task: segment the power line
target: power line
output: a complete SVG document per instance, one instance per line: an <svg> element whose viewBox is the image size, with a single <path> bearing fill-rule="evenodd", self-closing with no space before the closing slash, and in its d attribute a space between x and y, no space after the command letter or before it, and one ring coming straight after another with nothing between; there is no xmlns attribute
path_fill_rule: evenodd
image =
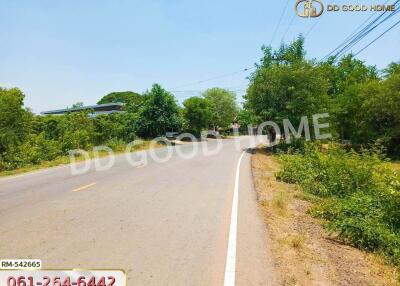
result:
<svg viewBox="0 0 400 286"><path fill-rule="evenodd" d="M322 59L322 61L326 59L334 53L335 53L333 56L335 59L341 56L349 50L372 31L380 25L396 14L398 10L386 16L384 19L380 20L384 15L388 11L386 11L374 19L359 31L355 32L361 28L366 21L357 28L352 34L354 36L349 36L337 47ZM394 5L396 5L400 0L397 0ZM371 18L369 17L367 20Z"/></svg>
<svg viewBox="0 0 400 286"><path fill-rule="evenodd" d="M244 85L227 86L222 86L221 88L233 91L236 90L243 90L241 89L246 88L249 86L246 84L242 84ZM188 93L192 92L193 93L198 92L202 92L206 90L204 89L193 89L189 90L174 90L170 92L179 93Z"/></svg>
<svg viewBox="0 0 400 286"><path fill-rule="evenodd" d="M373 17L377 12L376 10L374 13L373 13L365 20L354 30L353 31L350 35L346 37L344 41L332 51L327 55L323 58L323 60L327 58L339 49L344 45L357 33L358 33L359 29ZM388 0L383 4L385 5L389 0ZM382 13L381 16L383 15ZM319 19L321 19L320 17Z"/></svg>
<svg viewBox="0 0 400 286"><path fill-rule="evenodd" d="M392 13L388 15L379 22L377 21L382 17L383 17L386 12L386 11L383 13L375 19L368 24L351 39L344 47L335 54L335 57L340 56L338 55L343 54L350 49L361 40L377 27L385 22L391 17L395 15L398 11ZM396 3L398 2L397 0ZM374 26L372 25L375 24Z"/></svg>
<svg viewBox="0 0 400 286"><path fill-rule="evenodd" d="M201 96L207 89L203 89L199 90L180 90L170 91L174 96L180 100L185 100L191 97L197 96ZM243 96L246 93L248 85L236 85L238 86L234 86L222 87L222 88L234 93L239 96Z"/></svg>
<svg viewBox="0 0 400 286"><path fill-rule="evenodd" d="M317 25L321 20L324 17L317 17L319 18L315 21L314 22L309 29L304 35L304 39L306 39L311 32ZM329 5L333 3L334 2L329 2L328 6ZM388 1L390 0L386 0Z"/></svg>
<svg viewBox="0 0 400 286"><path fill-rule="evenodd" d="M290 21L288 26L287 27L287 28L284 33L282 37L281 43L282 42L283 42L285 38L287 33L288 33L289 30L292 25L293 22L296 16L296 14L294 13Z"/></svg>
<svg viewBox="0 0 400 286"><path fill-rule="evenodd" d="M310 33L316 26L322 18L323 17L319 17L318 20L316 20L304 36L304 39L306 39Z"/></svg>
<svg viewBox="0 0 400 286"><path fill-rule="evenodd" d="M341 56L344 54L354 46L372 31L380 25L385 22L390 18L400 11L400 10L398 10L394 12L385 17L385 18L375 25L370 28L366 30L362 33L358 35L353 39L344 47L338 52L333 56L336 58Z"/></svg>
<svg viewBox="0 0 400 286"><path fill-rule="evenodd" d="M189 83L181 85L171 88L171 90L172 90L183 87L200 84L206 82L214 80L228 77L241 73L251 70L255 69L255 67L249 67L247 68L241 69L241 70L226 74L202 80Z"/></svg>
<svg viewBox="0 0 400 286"><path fill-rule="evenodd" d="M288 4L290 0L287 0L284 8L280 16L277 26L276 26L272 37L270 42L270 46L272 46L272 43L276 35L278 29L281 23L283 17L285 13L288 6Z"/></svg>
<svg viewBox="0 0 400 286"><path fill-rule="evenodd" d="M397 25L400 23L400 20L398 21L382 33L368 44L356 53L355 56L357 56L359 54L371 45L380 38L392 29Z"/></svg>
<svg viewBox="0 0 400 286"><path fill-rule="evenodd" d="M186 93L186 95L193 94L199 94L203 93L208 89L205 89L201 90L187 90L171 91L169 92L176 94L176 93L180 96L185 96ZM228 87L222 87L222 88L232 92L244 92L247 90L243 88L239 89L232 89Z"/></svg>
<svg viewBox="0 0 400 286"><path fill-rule="evenodd" d="M384 11L384 12L363 27L365 23L367 23L376 13L377 12L374 13L370 16L361 24L347 37L346 37L344 41L322 59L323 60L325 60L330 56L336 52L334 56L335 59L340 53L345 52L374 29L388 19L389 18L386 18L380 22L375 27L371 28L372 25L378 21L384 16L387 11ZM395 5L400 1L398 0L393 4ZM386 3L390 0L388 0L384 3Z"/></svg>
<svg viewBox="0 0 400 286"><path fill-rule="evenodd" d="M369 21L376 12L365 20L362 24L357 27L350 36L349 36L337 47L326 56L323 59L323 60L328 57L340 48L342 48L333 56L336 58L341 54L345 53L373 30L380 25L396 14L400 10L396 10L396 11L390 14L383 19L374 26L371 26L378 21L387 11L383 13L369 23L363 28L359 32L358 30L367 22ZM246 68L230 73L210 78L181 85L171 88L171 92L180 93L197 92L201 91L187 90L173 90L175 89L188 86L195 85L214 80L228 77L251 70L255 69L257 67L249 67L251 68ZM287 1L271 40L271 44L275 36L278 28L282 20L284 14L288 6L289 0ZM399 22L395 24L358 52L356 55L360 53L370 45L396 26ZM293 22L295 17L292 17L291 21L283 35L282 40L284 39ZM305 36L306 38L318 23L320 19L315 22L307 32ZM393 4L396 5L400 0L398 0ZM388 0L384 3L386 3L390 0Z"/></svg>
<svg viewBox="0 0 400 286"><path fill-rule="evenodd" d="M257 67L248 67L250 68L245 68L235 72L218 76L202 80L189 83L177 86L170 88L171 92L174 92L174 89L177 89L183 87L200 84L206 82L214 80L232 76L240 73L255 69ZM283 10L281 14L277 25L275 29L272 37L270 42L270 46L271 46L281 22L289 4L290 0L287 0ZM282 39L284 38L288 31L294 19L294 15L291 20L289 25L286 30ZM176 92L180 92L182 91L178 91Z"/></svg>

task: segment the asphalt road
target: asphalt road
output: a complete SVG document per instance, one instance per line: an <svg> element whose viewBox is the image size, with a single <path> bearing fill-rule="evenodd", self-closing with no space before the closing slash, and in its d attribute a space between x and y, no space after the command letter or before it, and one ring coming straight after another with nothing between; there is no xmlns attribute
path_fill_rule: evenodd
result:
<svg viewBox="0 0 400 286"><path fill-rule="evenodd" d="M0 179L0 259L25 258L42 259L44 269L70 269L74 268L95 269L125 269L129 285L223 285L237 163L243 151L249 147L248 137L241 137L240 146L231 139L223 140L222 151L207 157L202 151L205 147L199 143L173 147L169 150L172 154L170 160L160 163L148 157L148 162L133 168L123 155L116 156L114 167L105 171L96 171L92 168L82 175L72 175L69 165ZM268 247L264 225L257 209L256 195L253 189L250 166L250 152L245 151L239 168L238 203L236 245L236 285L273 285L273 263ZM187 155L192 152L195 144L201 150L188 160L177 155L177 148ZM169 153L166 147L154 151L159 158L163 158ZM209 151L217 147L214 141L205 143ZM150 155L147 151L139 153L135 157ZM104 157L101 162L106 163L108 159Z"/></svg>

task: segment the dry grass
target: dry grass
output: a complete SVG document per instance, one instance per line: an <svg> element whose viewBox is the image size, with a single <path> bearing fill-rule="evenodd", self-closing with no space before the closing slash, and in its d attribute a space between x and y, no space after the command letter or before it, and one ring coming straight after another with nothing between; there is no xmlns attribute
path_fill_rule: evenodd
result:
<svg viewBox="0 0 400 286"><path fill-rule="evenodd" d="M306 240L306 234L302 233L298 234L291 235L288 237L289 245L295 249L300 249L304 248Z"/></svg>
<svg viewBox="0 0 400 286"><path fill-rule="evenodd" d="M252 169L255 187L257 191L260 207L264 215L270 242L276 263L276 269L281 285L298 285L311 286L315 285L338 286L354 285L359 286L377 285L382 286L399 286L396 269L387 265L380 256L366 253L343 243L330 235L323 229L321 221L311 217L307 212L311 205L319 202L318 198L302 192L297 186L284 183L276 180L275 173L281 168L274 157L259 149L252 157Z"/></svg>
<svg viewBox="0 0 400 286"><path fill-rule="evenodd" d="M288 206L287 198L284 192L281 191L274 195L273 199L272 200L272 205L276 210L276 211L279 215L284 216L287 214L287 210Z"/></svg>

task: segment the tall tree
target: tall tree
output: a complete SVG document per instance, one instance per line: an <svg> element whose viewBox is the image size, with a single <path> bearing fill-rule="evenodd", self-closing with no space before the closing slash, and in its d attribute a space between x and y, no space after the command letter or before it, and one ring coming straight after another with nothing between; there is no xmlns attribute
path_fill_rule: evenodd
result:
<svg viewBox="0 0 400 286"><path fill-rule="evenodd" d="M187 125L187 129L192 132L194 132L197 137L200 134L202 130L208 128L212 117L212 113L210 109L208 102L204 98L198 97L191 97L183 102L184 107L183 114L185 120Z"/></svg>
<svg viewBox="0 0 400 286"><path fill-rule="evenodd" d="M328 86L328 81L321 70L316 68L314 63L304 58L305 52L303 46L303 40L301 37L288 46L282 45L278 51L273 52L271 48L263 48L264 56L256 70L250 78L250 84L245 97L245 107L251 111L262 121L271 120L281 124L283 119L289 119L293 125L298 124L302 116L310 116L314 114L326 112L328 108L328 98L327 94Z"/></svg>
<svg viewBox="0 0 400 286"><path fill-rule="evenodd" d="M5 152L9 152L22 142L30 132L33 114L26 109L23 102L25 96L18 88L6 89L0 87L0 157Z"/></svg>
<svg viewBox="0 0 400 286"><path fill-rule="evenodd" d="M225 89L216 87L206 90L203 94L203 96L207 102L210 108L212 114L210 123L214 129L219 129L217 128L225 129L230 127L234 120L238 112L238 109L236 101L236 97L235 93Z"/></svg>
<svg viewBox="0 0 400 286"><path fill-rule="evenodd" d="M394 74L400 74L400 61L398 62L394 62L390 63L386 69L384 69L384 75L387 77Z"/></svg>
<svg viewBox="0 0 400 286"><path fill-rule="evenodd" d="M151 89L144 94L145 101L138 114L139 117L136 125L138 135L145 138L149 138L164 135L168 131L179 131L182 125L182 119L179 107L173 95L165 90L158 84L154 84Z"/></svg>
<svg viewBox="0 0 400 286"><path fill-rule="evenodd" d="M259 120L257 118L250 110L246 109L241 109L238 113L236 120L240 127L239 128L241 133L247 133L249 125L253 126L251 127L256 127Z"/></svg>
<svg viewBox="0 0 400 286"><path fill-rule="evenodd" d="M115 103L123 103L127 104L131 102L132 101L136 101L142 98L143 97L139 94L131 91L124 91L120 92L112 92L108 94L101 98L98 102L98 104Z"/></svg>
<svg viewBox="0 0 400 286"><path fill-rule="evenodd" d="M332 124L338 135L341 139L350 139L354 124L355 118L354 116L362 99L353 93L362 85L378 81L378 74L376 67L367 65L362 61L355 58L352 54L342 57L337 63L330 59L326 62L320 63L318 67L322 71L329 82L328 94L330 99L330 112L332 119Z"/></svg>
<svg viewBox="0 0 400 286"><path fill-rule="evenodd" d="M351 54L342 57L337 63L332 58L327 60L326 62L321 62L318 66L324 73L325 77L329 80L329 86L328 93L332 99L344 92L350 87L356 84L363 83L371 80L378 79L378 72L376 67L367 65L362 61L357 59Z"/></svg>
<svg viewBox="0 0 400 286"><path fill-rule="evenodd" d="M344 139L350 139L355 145L365 145L370 143L377 142L386 148L390 155L400 157L400 71L395 71L386 78L382 80L377 79L351 86L343 94L338 97L338 104L340 107L340 116L337 116L338 123L344 130Z"/></svg>

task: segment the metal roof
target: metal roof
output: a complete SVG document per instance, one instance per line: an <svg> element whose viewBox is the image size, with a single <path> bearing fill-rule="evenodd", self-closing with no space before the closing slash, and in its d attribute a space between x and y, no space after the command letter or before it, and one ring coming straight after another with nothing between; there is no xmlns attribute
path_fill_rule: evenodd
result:
<svg viewBox="0 0 400 286"><path fill-rule="evenodd" d="M86 110L91 110L91 109L95 111L101 109L108 109L108 107L110 111L115 110L121 110L121 107L124 106L124 103L117 102L115 103L110 103L104 104L92 105L74 108L69 108L56 110L44 111L40 113L43 114L63 114L69 112L74 112Z"/></svg>

